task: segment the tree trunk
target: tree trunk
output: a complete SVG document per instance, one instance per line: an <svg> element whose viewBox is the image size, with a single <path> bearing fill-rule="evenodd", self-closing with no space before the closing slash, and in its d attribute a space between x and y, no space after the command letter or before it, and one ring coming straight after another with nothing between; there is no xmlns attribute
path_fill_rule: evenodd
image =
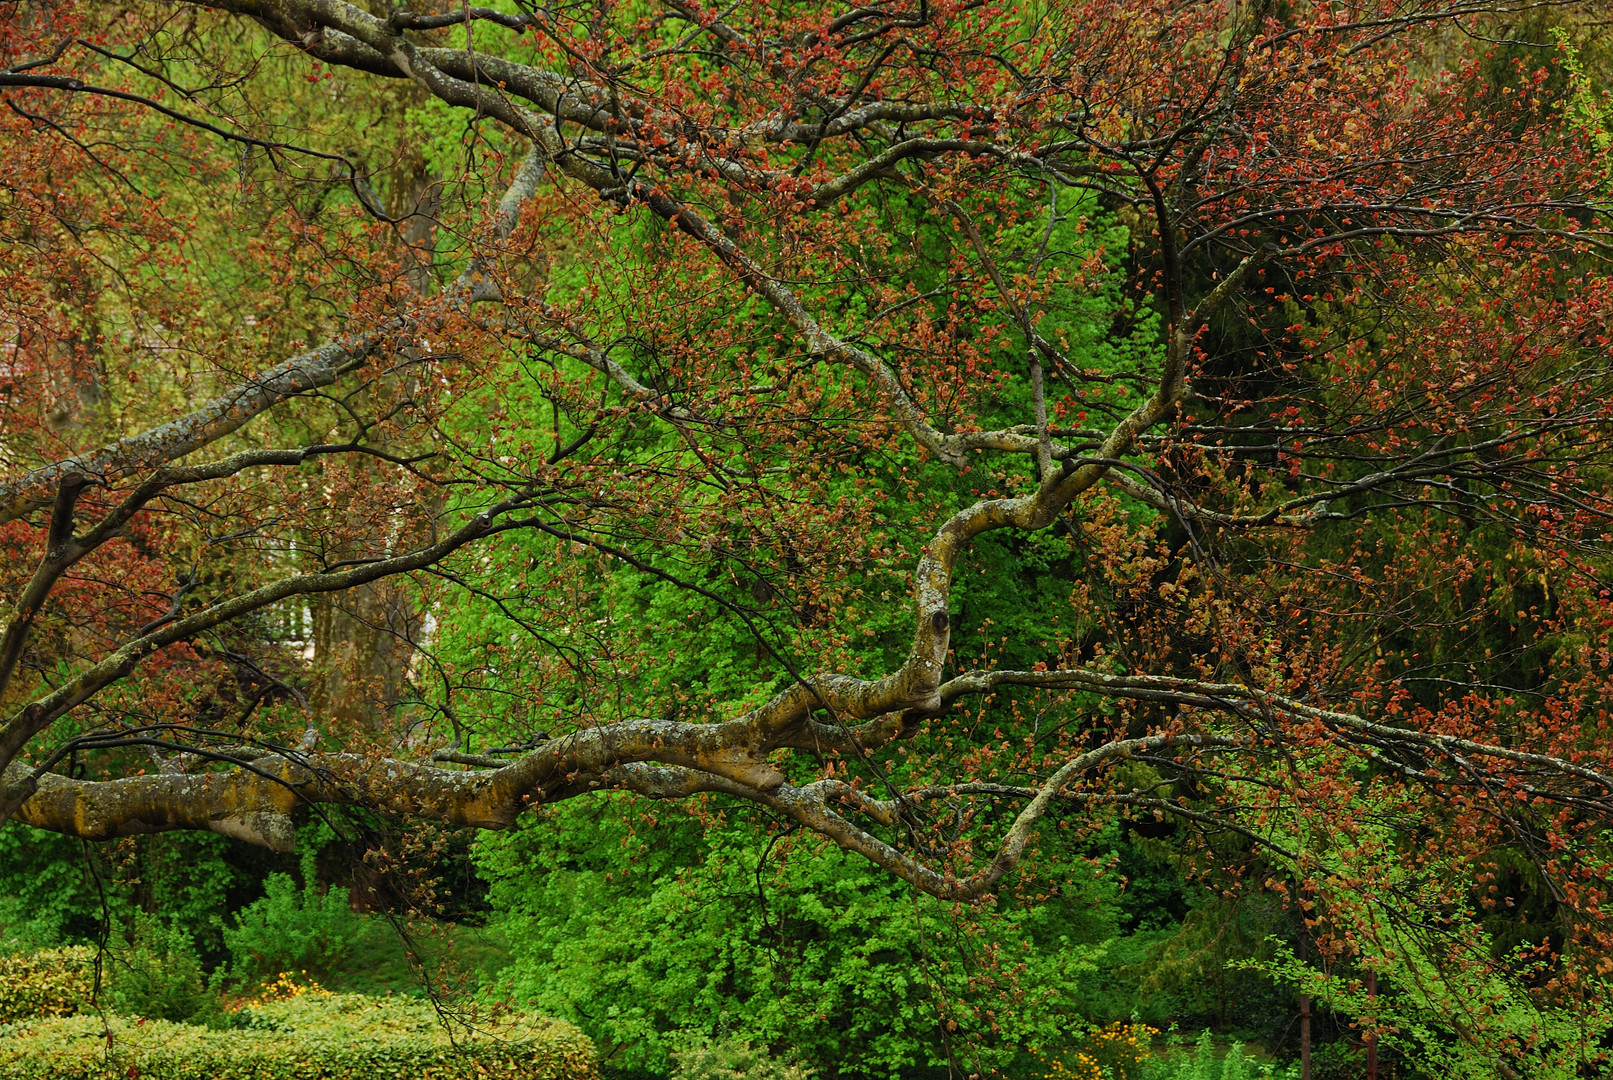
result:
<svg viewBox="0 0 1613 1080"><path fill-rule="evenodd" d="M1365 1036L1367 1080L1378 1080L1378 1059L1376 1033L1369 1033ZM1377 977L1375 972L1369 972L1367 978L1367 991L1369 999L1374 1005L1377 994Z"/></svg>
<svg viewBox="0 0 1613 1080"><path fill-rule="evenodd" d="M334 721L340 729L382 730L402 698L415 637L423 621L410 596L397 579L361 585L335 601L314 608L314 650L315 678L309 705L316 722Z"/></svg>

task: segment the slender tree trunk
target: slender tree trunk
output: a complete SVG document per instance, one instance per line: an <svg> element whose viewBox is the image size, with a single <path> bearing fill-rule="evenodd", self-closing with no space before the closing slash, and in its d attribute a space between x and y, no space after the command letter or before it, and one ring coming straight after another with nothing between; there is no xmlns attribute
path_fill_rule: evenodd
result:
<svg viewBox="0 0 1613 1080"><path fill-rule="evenodd" d="M1302 994L1300 998L1300 1030L1301 1076L1302 1080L1312 1080L1311 1053L1311 1000L1309 995Z"/></svg>
<svg viewBox="0 0 1613 1080"><path fill-rule="evenodd" d="M1378 1057L1375 1032L1365 1035L1367 1080L1378 1080ZM1377 993L1377 977L1375 972L1369 971L1367 978L1367 991L1369 999L1375 1004Z"/></svg>
<svg viewBox="0 0 1613 1080"><path fill-rule="evenodd" d="M1310 995L1301 992L1299 1005L1300 1009L1300 1036L1301 1080L1313 1080L1311 1060L1311 1028L1312 1004ZM1302 960L1306 958L1308 953L1308 940L1302 926L1299 942L1299 953Z"/></svg>

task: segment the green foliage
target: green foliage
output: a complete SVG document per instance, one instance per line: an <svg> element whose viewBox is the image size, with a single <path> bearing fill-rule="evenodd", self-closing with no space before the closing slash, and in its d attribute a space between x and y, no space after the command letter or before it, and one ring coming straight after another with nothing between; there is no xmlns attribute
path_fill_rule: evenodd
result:
<svg viewBox="0 0 1613 1080"><path fill-rule="evenodd" d="M1233 1042L1220 1054L1210 1031L1202 1031L1190 1048L1184 1048L1173 1030L1165 1052L1151 1051L1136 1036L1158 1034L1151 1028L1116 1023L1102 1030L1076 1054L1073 1067L1055 1059L1045 1080L1299 1080L1298 1064L1284 1066L1247 1055L1243 1043ZM746 1039L731 1038L703 1040L689 1049L676 1052L671 1080L811 1080L790 1055L772 1056ZM1346 1055L1332 1054L1326 1046L1315 1056L1320 1068L1335 1057L1344 1060ZM1318 1080L1334 1080L1332 1074L1317 1073Z"/></svg>
<svg viewBox="0 0 1613 1080"><path fill-rule="evenodd" d="M1067 1020L1130 1015L1136 993L1101 976L1098 962L1119 918L1115 889L1056 841L1061 887L1037 910L1013 900L962 912L923 899L860 859L818 842L778 836L764 817L726 811L718 801L693 818L571 804L540 811L511 835L482 840L480 862L514 957L492 989L582 1025L622 1067L663 1071L686 1032L727 1032L758 1047L789 1044L811 1066L852 1076L884 1076L964 1059L990 1067L1010 1062L1025 1043L1060 1033ZM581 567L547 538L511 535L481 565L501 604L442 607L433 655L465 749L514 744L614 707L554 655L580 667L654 650L654 664L611 664L605 682L638 713L697 721L730 717L788 685L790 675L733 609L747 610L771 648L806 666L827 635L813 623L831 605L835 622L856 628L830 661L836 670L875 673L900 661L912 637L904 561L891 552L927 529L928 500L868 502L910 480L943 503L988 482L921 459L919 453L864 444L822 475L826 499L868 514L867 543L885 552L845 568L847 592L828 599L798 579L795 529L770 539L763 523L702 521L709 543L657 544L645 559L706 591L701 595L639 569ZM1079 367L1099 371L1145 370L1158 363L1158 316L1129 297L1119 265L1130 239L1126 226L1072 197L1053 226L982 218L1008 275L1025 271L1043 247L1048 266L1085 267L1083 288L1054 289L1035 305L1038 327ZM961 670L986 661L1023 668L1050 661L1081 552L1069 537L1047 533L1011 539L980 538L953 589L955 663ZM524 381L490 389L460 416L467 439L495 429L511 445L561 445L576 433ZM948 279L959 239L945 215L897 195L887 209L893 234L909 235L937 284ZM1003 365L981 373L981 410L1021 417L1031 395L1020 330L1003 338ZM557 258L549 273L551 303L597 286L584 263ZM624 462L685 453L676 437L646 429L643 445L622 448ZM617 233L624 248L653 252L665 227L627 220ZM875 297L843 297L848 328L869 316ZM648 384L664 376L648 359L620 356ZM1150 908L1136 917L1153 933L1175 920ZM1084 425L1083 405L1065 401L1060 423ZM837 373L799 377L827 394ZM610 616L582 626L574 613L597 608Z"/></svg>
<svg viewBox="0 0 1613 1080"><path fill-rule="evenodd" d="M1174 1045L1169 1053L1151 1055L1141 1063L1140 1080L1299 1080L1298 1066L1281 1067L1273 1062L1261 1062L1247 1056L1242 1043L1232 1042L1224 1055L1218 1058L1211 1033L1207 1030L1200 1033L1191 1052L1179 1052Z"/></svg>
<svg viewBox="0 0 1613 1080"><path fill-rule="evenodd" d="M243 855L247 860L258 861L257 852L243 852L244 845L215 834L203 832L179 832L140 838L135 844L135 858L121 876L135 879L137 884L116 889L111 903L116 916L128 903L185 929L197 949L216 958L223 950L221 930L233 903L240 903L242 893L255 890L255 875L238 864Z"/></svg>
<svg viewBox="0 0 1613 1080"><path fill-rule="evenodd" d="M1410 1064L1417 1074L1449 1080L1491 1080L1495 1075L1496 1046L1503 1047L1510 1069L1533 1080L1562 1080L1605 1073L1613 1032L1613 985L1589 984L1544 1005L1515 973L1540 977L1545 969L1520 950L1499 971L1491 962L1491 941L1480 933L1454 958L1432 950L1414 932L1391 924L1378 927L1379 947L1394 951L1394 963L1378 979L1377 992L1369 997L1361 974L1340 969L1320 973L1295 957L1288 945L1275 943L1273 959L1254 965L1311 995L1321 1007L1349 1017L1375 1018L1384 1031L1380 1047ZM1342 1080L1357 1074L1357 1049L1345 1043L1329 1050L1318 1066L1317 1080Z"/></svg>
<svg viewBox="0 0 1613 1080"><path fill-rule="evenodd" d="M484 840L479 857L514 957L492 988L524 1005L574 1021L598 1041L613 1064L665 1074L670 1053L694 1031L723 1031L758 1046L790 1046L808 1066L847 1076L893 1076L908 1069L945 1066L948 1053L995 1068L1011 1063L1019 1045L1059 1038L1079 1009L1116 918L1112 885L1076 874L1058 895L1024 908L1007 900L962 911L922 896L862 860L815 838L766 836L748 819L700 821L676 812L661 820L622 815L619 801L593 804L567 803L541 812L514 832Z"/></svg>
<svg viewBox="0 0 1613 1080"><path fill-rule="evenodd" d="M0 1029L0 1080L219 1080L459 1080L591 1080L595 1075L593 1045L571 1025L518 1015L470 1027L450 1028L426 1005L402 999L309 995L256 1007L239 1028L223 1031L176 1023L90 1015L43 1020Z"/></svg>
<svg viewBox="0 0 1613 1080"><path fill-rule="evenodd" d="M1598 95L1587 72L1583 58L1567 29L1562 27L1554 27L1549 30L1562 55L1562 66L1569 78L1569 88L1565 102L1567 115L1572 126L1588 139L1604 154L1613 146L1613 132L1609 132L1609 105L1605 95Z"/></svg>
<svg viewBox="0 0 1613 1080"><path fill-rule="evenodd" d="M1214 1057L1212 1035L1206 1030L1201 1032L1195 1046L1195 1051L1190 1061L1182 1062L1187 1066L1188 1074L1187 1080L1219 1080L1216 1074L1221 1071Z"/></svg>
<svg viewBox="0 0 1613 1080"><path fill-rule="evenodd" d="M813 1074L787 1058L776 1058L760 1048L753 1047L749 1040L740 1037L704 1041L673 1053L673 1068L671 1080L812 1080Z"/></svg>
<svg viewBox="0 0 1613 1080"><path fill-rule="evenodd" d="M0 1024L72 1015L91 1000L94 988L94 951L87 947L78 946L24 954L0 955Z"/></svg>
<svg viewBox="0 0 1613 1080"><path fill-rule="evenodd" d="M0 823L0 951L37 948L88 938L99 921L101 901L89 876L81 842L18 822Z"/></svg>
<svg viewBox="0 0 1613 1080"><path fill-rule="evenodd" d="M178 925L138 913L130 927L118 933L120 947L110 950L109 1004L121 1014L173 1021L187 1021L212 1011L216 1006L191 936Z"/></svg>
<svg viewBox="0 0 1613 1080"><path fill-rule="evenodd" d="M1222 1062L1220 1080L1251 1080L1251 1065L1248 1059L1244 1056L1242 1043L1234 1042Z"/></svg>
<svg viewBox="0 0 1613 1080"><path fill-rule="evenodd" d="M1226 899L1199 888L1197 901L1168 935L1152 935L1152 947L1133 960L1124 974L1136 988L1140 1006L1150 1020L1190 1014L1211 1018L1216 1024L1251 1028L1266 1038L1277 1039L1298 1004L1290 990L1274 987L1270 979L1242 962L1263 960L1272 954L1273 930L1286 930L1287 912L1273 896L1257 893Z"/></svg>
<svg viewBox="0 0 1613 1080"><path fill-rule="evenodd" d="M90 844L13 821L0 830L0 951L28 950L100 940L103 903L113 925L128 925L135 912L147 912L186 929L204 958L218 959L223 951L221 932L228 910L250 899L258 890L258 877L275 858L205 831L138 836L115 846Z"/></svg>
<svg viewBox="0 0 1613 1080"><path fill-rule="evenodd" d="M1314 1080L1355 1080L1365 1073L1365 1053L1363 1048L1344 1041L1337 1041L1317 1047L1312 1054L1312 1067Z"/></svg>
<svg viewBox="0 0 1613 1080"><path fill-rule="evenodd" d="M326 974L336 968L361 941L367 921L350 909L347 890L336 886L322 892L313 879L300 888L289 874L272 874L265 880L265 895L241 911L234 927L225 927L222 936L232 957L231 976L249 981L293 970L308 970Z"/></svg>
<svg viewBox="0 0 1613 1080"><path fill-rule="evenodd" d="M654 640L656 663L599 672L648 712L697 719L726 718L767 698L791 682L775 655L809 667L821 662L806 655L833 635L810 632L825 605L835 607L835 623L854 627L834 670L882 672L901 660L911 639L911 613L905 604L907 543L928 529L937 506L971 498L983 477L960 474L913 449L872 448L866 419L814 419L825 432L843 431L857 448L821 474L822 498L840 513L868 513L872 529L848 528L851 544L831 556L848 586L833 598L818 594L795 565L802 538L793 525L775 534L756 521L727 522L713 505L700 542L658 543L642 555L660 570L705 589L703 596L655 574L620 565L583 573L553 538L515 533L486 547L481 569L501 604L495 608L463 595L442 608L435 654L446 706L482 745L501 745L590 708L585 656L632 655ZM1122 266L1131 230L1087 198L1067 195L1050 229L1044 216L999 220L992 206L977 207L1004 273L1077 274L1081 286L1054 289L1031 305L1038 328L1077 369L1108 374L1151 370L1160 363L1160 315L1131 295ZM969 555L970 571L952 583L955 663L961 669L987 660L1018 668L1054 660L1063 603L1027 604L1024 597L1067 597L1080 560L1069 538L1049 533L977 539ZM449 429L471 440L494 430L503 444L560 446L580 432L529 379L491 380L461 407ZM891 234L913 237L892 259L918 258L914 285L925 290L949 280L961 238L947 217L917 198L895 195L880 212ZM1031 392L1018 323L996 337L1004 354L981 371L974 424L1016 423L1026 413ZM650 266L669 228L654 220L628 219L615 229L610 261ZM559 254L547 272L549 303L558 304L611 287L591 276L590 261ZM622 465L688 453L676 434L646 425L642 441L625 441L616 453ZM1079 426L1107 390L1090 388L1079 397L1049 402L1057 424ZM848 333L871 313L872 296L824 298L829 310L845 309ZM763 324L775 317L751 298L727 314L734 322ZM670 376L647 359L622 357L636 377L654 386ZM589 627L572 625L574 611L597 608L610 614ZM832 397L839 373L815 373L813 392ZM971 315L938 304L933 317L996 319L985 307ZM762 369L768 362L753 340L731 346ZM800 471L780 456L761 475L796 475ZM935 497L936 504L900 495L909 481ZM560 354L542 358L562 372L581 364ZM760 447L736 443L747 455L765 453Z"/></svg>

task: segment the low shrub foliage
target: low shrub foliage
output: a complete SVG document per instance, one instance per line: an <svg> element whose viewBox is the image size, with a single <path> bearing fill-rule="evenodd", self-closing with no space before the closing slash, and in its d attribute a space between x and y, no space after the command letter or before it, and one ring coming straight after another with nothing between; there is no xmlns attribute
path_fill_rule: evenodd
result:
<svg viewBox="0 0 1613 1080"><path fill-rule="evenodd" d="M570 1024L515 1014L473 1027L447 1025L428 1005L413 1000L344 995L304 994L248 1007L228 1016L228 1030L114 1015L84 1014L23 1021L0 1028L0 1080L219 1080L515 1080L596 1080L594 1044Z"/></svg>
<svg viewBox="0 0 1613 1080"><path fill-rule="evenodd" d="M94 983L94 950L84 945L25 954L0 955L0 1024L72 1015L91 1000Z"/></svg>
<svg viewBox="0 0 1613 1080"><path fill-rule="evenodd" d="M673 1053L673 1069L670 1080L813 1080L814 1073L792 1061L771 1056L765 1048L754 1047L748 1039L731 1037L719 1040L708 1039Z"/></svg>

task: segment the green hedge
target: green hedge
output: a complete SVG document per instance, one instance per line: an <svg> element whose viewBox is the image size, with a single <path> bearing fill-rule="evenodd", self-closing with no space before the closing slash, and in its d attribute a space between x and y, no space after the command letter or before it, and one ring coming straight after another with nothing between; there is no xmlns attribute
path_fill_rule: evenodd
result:
<svg viewBox="0 0 1613 1080"><path fill-rule="evenodd" d="M91 999L93 988L94 950L88 947L73 947L26 954L0 955L0 1024L72 1015Z"/></svg>
<svg viewBox="0 0 1613 1080"><path fill-rule="evenodd" d="M596 1080L594 1046L579 1030L565 1023L517 1017L450 1034L431 1007L409 999L306 995L233 1014L238 1027L230 1030L112 1016L107 1024L92 1014L24 1022L0 1029L0 1080L401 1080Z"/></svg>

